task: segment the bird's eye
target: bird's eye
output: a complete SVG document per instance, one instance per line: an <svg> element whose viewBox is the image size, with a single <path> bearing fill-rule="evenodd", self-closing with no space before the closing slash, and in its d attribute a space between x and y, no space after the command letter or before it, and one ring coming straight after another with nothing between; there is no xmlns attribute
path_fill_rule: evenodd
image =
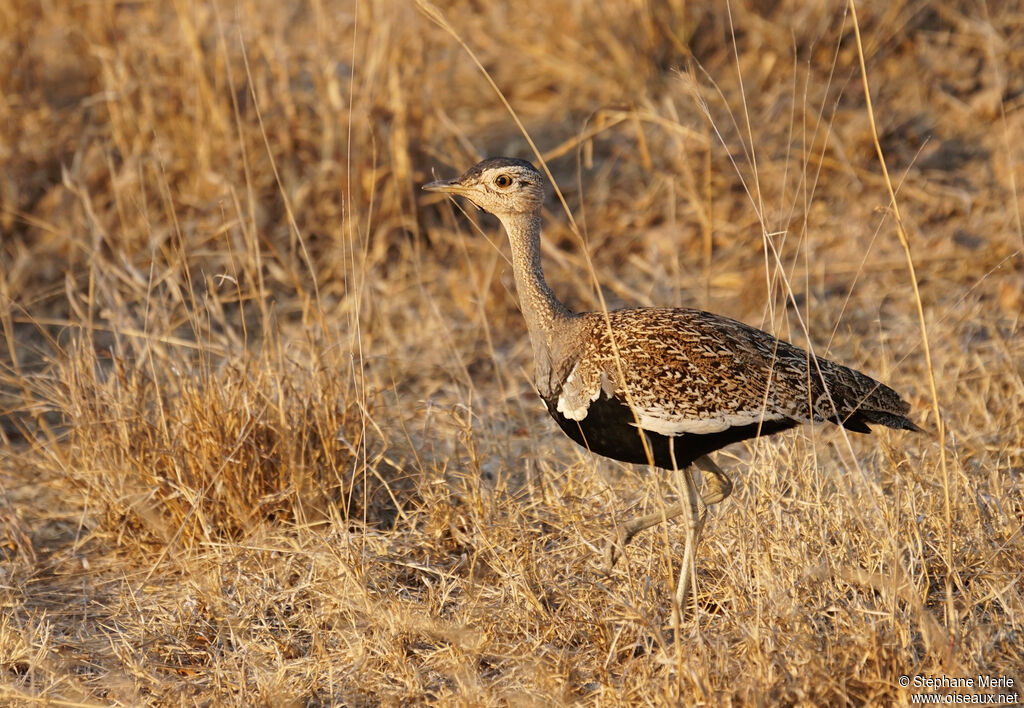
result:
<svg viewBox="0 0 1024 708"><path fill-rule="evenodd" d="M509 175L502 174L495 178L494 182L497 187L501 188L506 188L512 184L512 179Z"/></svg>

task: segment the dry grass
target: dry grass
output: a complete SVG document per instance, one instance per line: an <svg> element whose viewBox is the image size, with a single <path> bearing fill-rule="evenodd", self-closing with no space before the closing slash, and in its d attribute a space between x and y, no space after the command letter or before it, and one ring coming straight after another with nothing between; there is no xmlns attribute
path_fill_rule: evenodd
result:
<svg viewBox="0 0 1024 708"><path fill-rule="evenodd" d="M734 496L713 510L698 559L698 611L671 632L671 597L683 534L670 524L639 537L611 577L601 572L596 551L612 521L672 498L662 475L590 457L560 436L529 388L530 354L496 223L418 192L433 170L447 177L487 154L530 154L510 115L457 40L405 1L289 4L240 0L233 3L0 3L0 598L0 700L7 704L198 705L553 704L889 704L909 701L899 675L1010 676L1020 692L1024 646L1024 264L1019 185L1024 183L1024 13L1010 3L870 2L857 7L874 117L920 287L916 298L876 152L851 18L845 2L717 3L446 3L443 10L547 156L585 238L582 244L556 201L546 219L548 278L574 308L596 308L595 276L609 305L687 303L745 319L880 377L907 395L928 434L855 436L819 427L718 453L738 485ZM924 358L917 304L927 326L932 371Z"/></svg>

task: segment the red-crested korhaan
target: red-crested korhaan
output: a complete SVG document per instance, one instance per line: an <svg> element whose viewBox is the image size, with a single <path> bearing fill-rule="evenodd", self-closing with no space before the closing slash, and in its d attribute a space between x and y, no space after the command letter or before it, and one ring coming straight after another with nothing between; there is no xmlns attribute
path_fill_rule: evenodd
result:
<svg viewBox="0 0 1024 708"><path fill-rule="evenodd" d="M730 318L694 309L650 307L575 314L559 301L544 279L541 263L541 215L546 179L529 161L502 157L485 159L458 178L427 183L424 190L463 196L501 221L509 237L517 293L534 352L536 388L548 411L568 437L592 452L624 462L646 464L683 473L685 500L662 511L621 524L607 549L609 567L634 534L664 520L687 513L687 536L676 601L682 605L687 595L697 542L704 524L706 505L719 502L731 493L732 483L707 455L731 443L779 432L807 422L833 422L855 432L868 433L872 424L913 431L919 429L906 415L910 407L894 390L860 372L811 354L770 334ZM693 464L710 474L704 496L699 495L690 469Z"/></svg>

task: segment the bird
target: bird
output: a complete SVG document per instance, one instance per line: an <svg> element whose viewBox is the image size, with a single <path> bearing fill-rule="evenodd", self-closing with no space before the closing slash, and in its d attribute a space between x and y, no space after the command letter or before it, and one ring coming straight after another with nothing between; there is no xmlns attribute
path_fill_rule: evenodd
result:
<svg viewBox="0 0 1024 708"><path fill-rule="evenodd" d="M732 443L785 431L804 423L832 422L854 432L869 433L871 424L917 432L921 429L907 417L911 407L895 390L858 371L818 356L764 331L725 316L684 307L631 307L606 311L574 313L559 300L545 280L541 260L542 209L547 181L531 162L519 158L495 157L483 160L457 178L430 182L422 189L465 198L500 221L509 238L516 291L533 350L534 385L550 416L568 437L591 452L620 461L682 473L682 501L667 508L617 525L604 555L609 571L629 541L640 531L686 513L686 543L675 596L679 608L688 596L699 537L704 527L707 506L724 500L732 491L731 479L707 455ZM698 493L692 467L708 474L704 495Z"/></svg>

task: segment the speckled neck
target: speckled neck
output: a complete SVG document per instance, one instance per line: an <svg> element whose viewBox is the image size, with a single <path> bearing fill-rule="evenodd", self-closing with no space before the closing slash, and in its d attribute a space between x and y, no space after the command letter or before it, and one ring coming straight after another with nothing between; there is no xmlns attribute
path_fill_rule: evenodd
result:
<svg viewBox="0 0 1024 708"><path fill-rule="evenodd" d="M546 282L542 270L540 249L541 215L538 209L532 213L520 214L510 214L500 217L510 240L514 275L521 309L527 325L535 355L535 380L543 394L551 375L552 365L552 351L557 339L557 334L575 315L558 300Z"/></svg>

